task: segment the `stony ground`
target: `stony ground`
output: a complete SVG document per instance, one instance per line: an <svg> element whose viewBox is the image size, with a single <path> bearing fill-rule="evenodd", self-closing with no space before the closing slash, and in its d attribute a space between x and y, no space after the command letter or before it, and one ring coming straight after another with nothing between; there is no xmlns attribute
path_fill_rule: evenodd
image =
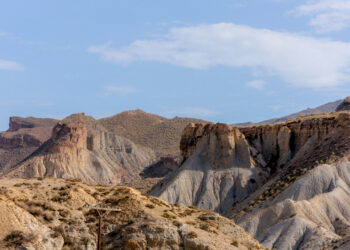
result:
<svg viewBox="0 0 350 250"><path fill-rule="evenodd" d="M34 249L95 249L97 232L97 212L86 205L86 204L120 208L122 212L111 212L103 216L103 249L263 249L259 243L231 221L213 212L199 209L195 207L187 207L166 203L156 198L141 193L131 188L120 186L111 187L86 185L74 180L42 179L0 179L0 224L2 228L0 235L0 249L13 249L23 246Z"/></svg>

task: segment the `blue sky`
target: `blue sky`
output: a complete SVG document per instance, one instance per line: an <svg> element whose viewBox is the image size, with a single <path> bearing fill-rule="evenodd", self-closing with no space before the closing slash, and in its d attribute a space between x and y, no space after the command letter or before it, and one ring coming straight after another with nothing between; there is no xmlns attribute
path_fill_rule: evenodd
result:
<svg viewBox="0 0 350 250"><path fill-rule="evenodd" d="M60 1L13 0L0 2L0 130L7 130L9 115L63 118L71 113L84 112L97 118L113 115L122 111L137 108L168 117L180 116L197 117L209 120L230 123L249 121L257 121L280 116L342 98L350 94L350 0L214 0L150 0Z"/></svg>

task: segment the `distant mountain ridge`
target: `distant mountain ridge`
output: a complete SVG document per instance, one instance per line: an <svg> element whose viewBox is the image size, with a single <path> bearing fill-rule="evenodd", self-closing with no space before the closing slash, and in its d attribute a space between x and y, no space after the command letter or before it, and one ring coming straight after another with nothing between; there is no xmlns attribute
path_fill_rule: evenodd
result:
<svg viewBox="0 0 350 250"><path fill-rule="evenodd" d="M336 101L327 103L317 107L313 108L308 108L304 110L285 116L277 118L274 118L266 120L256 123L250 122L246 122L233 124L233 125L238 126L250 126L258 124L274 124L279 122L283 122L294 119L301 116L317 114L326 113L328 113L336 110L336 108L344 101L342 100L338 100Z"/></svg>
<svg viewBox="0 0 350 250"><path fill-rule="evenodd" d="M335 111L339 104L340 104L344 101L342 100L338 100L336 101L327 103L322 105L315 108L308 108L299 112L293 114L278 118L275 118L263 121L258 124L273 124L286 121L299 117L299 116L317 114L324 113L328 113L334 111Z"/></svg>
<svg viewBox="0 0 350 250"><path fill-rule="evenodd" d="M151 149L155 151L157 155L161 157L168 156L178 157L180 154L179 144L183 130L188 124L195 123L208 122L203 120L192 118L185 118L177 117L170 119L145 112L141 110L132 110L123 112L111 117L100 119L99 122L109 131L113 132L130 140L137 144Z"/></svg>

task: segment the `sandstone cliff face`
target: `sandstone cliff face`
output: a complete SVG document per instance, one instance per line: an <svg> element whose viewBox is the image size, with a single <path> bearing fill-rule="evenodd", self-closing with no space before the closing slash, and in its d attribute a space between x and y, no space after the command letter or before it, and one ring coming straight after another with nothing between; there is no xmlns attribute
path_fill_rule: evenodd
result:
<svg viewBox="0 0 350 250"><path fill-rule="evenodd" d="M0 133L0 149L12 149L22 147L37 147L41 146L44 142L50 138L51 130L56 124L58 120L51 119L37 118L31 117L27 118L15 117L10 117L9 130L5 132Z"/></svg>
<svg viewBox="0 0 350 250"><path fill-rule="evenodd" d="M140 179L139 174L143 169L154 161L154 154L149 151L145 151L128 140L107 131L101 126L91 117L87 117L83 114L77 114L69 117L58 123L53 129L51 139L46 142L33 156L21 164L8 174L8 176L25 177L43 177L47 176L59 178L77 178L87 183L113 185L128 182L134 179Z"/></svg>
<svg viewBox="0 0 350 250"><path fill-rule="evenodd" d="M32 117L27 118L15 117L10 117L9 130L6 132L0 132L0 171L5 171L9 169L26 158L42 145L46 141L50 138L51 132L53 127L57 122L57 120L51 119L34 118Z"/></svg>
<svg viewBox="0 0 350 250"><path fill-rule="evenodd" d="M40 127L54 127L57 122L57 120L48 118L40 118L30 117L26 118L18 117L10 117L9 126L9 128L8 132L12 132L17 131L21 129L31 128Z"/></svg>
<svg viewBox="0 0 350 250"><path fill-rule="evenodd" d="M184 161L178 170L153 189L151 193L165 200L172 202L177 202L187 205L194 205L207 209L211 209L222 213L234 208L236 212L248 206L252 199L246 199L250 194L254 194L257 200L262 186L269 180L269 185L274 184L267 195L262 196L266 199L282 191L284 183L290 183L314 166L316 160L325 161L331 156L338 157L350 150L350 140L348 140L350 121L350 113L345 112L333 114L305 117L285 123L245 128L237 128L222 124L191 124L184 131L181 142L181 149ZM255 203L259 204L264 200L260 200Z"/></svg>
<svg viewBox="0 0 350 250"><path fill-rule="evenodd" d="M255 190L264 183L266 174L263 169L258 167L259 163L251 156L251 149L244 135L236 128L223 124L190 124L184 131L181 143L181 149L184 162L180 168L169 176L164 182L159 184L150 193L172 203L180 203L186 205L195 205L201 208L214 210L219 212L223 212Z"/></svg>
<svg viewBox="0 0 350 250"><path fill-rule="evenodd" d="M347 125L349 120L348 114L345 113L339 117L337 115L321 117L316 116L305 119L299 119L285 123L274 125L257 126L239 129L244 134L248 141L262 156L263 161L259 161L264 167L266 166L271 170L275 171L277 167L282 167L290 160L294 157L310 149L312 145L326 137L331 132L335 129L340 130L347 129Z"/></svg>
<svg viewBox="0 0 350 250"><path fill-rule="evenodd" d="M38 147L43 144L44 140L49 138L49 131L52 129L50 128L45 129L41 128L35 128L31 129L21 129L20 131L12 132L6 132L0 133L0 148L5 149L10 149L22 147ZM34 135L36 134L40 134L42 138L40 138L41 137Z"/></svg>

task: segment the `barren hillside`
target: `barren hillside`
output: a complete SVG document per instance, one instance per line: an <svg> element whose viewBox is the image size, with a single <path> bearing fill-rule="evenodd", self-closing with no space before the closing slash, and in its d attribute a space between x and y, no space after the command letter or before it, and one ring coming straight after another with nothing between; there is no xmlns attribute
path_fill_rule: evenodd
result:
<svg viewBox="0 0 350 250"><path fill-rule="evenodd" d="M342 164L342 159L350 154L350 113L345 111L319 115L305 116L283 123L247 127L239 129L225 124L191 124L185 129L181 142L181 150L184 162L175 172L154 187L150 193L170 202L178 202L187 206L194 205L206 209L214 210L234 219L260 241L265 247L281 249L316 249L330 245L349 236L350 231L348 218L347 212L350 208L347 170L349 166L346 159ZM318 207L312 212L312 207ZM292 235L286 238L285 234ZM323 163L330 165L325 167Z"/></svg>
<svg viewBox="0 0 350 250"><path fill-rule="evenodd" d="M158 156L174 156L176 157L180 155L179 145L183 129L191 122L205 122L201 120L192 118L181 118L177 117L172 119L168 119L163 117L147 113L140 110L136 110L130 111L123 112L112 117L100 119L99 121L106 129L126 138L138 144L151 149L155 151Z"/></svg>
<svg viewBox="0 0 350 250"><path fill-rule="evenodd" d="M154 197L142 194L134 189L120 186L113 187L91 186L71 180L47 179L42 180L5 179L1 181L0 206L0 218L2 229L0 233L0 247L8 249L23 247L38 249L96 249L97 225L98 218L95 210L89 208L85 204L120 208L121 212L111 212L104 216L102 230L103 230L102 249L124 249L128 250L143 249L215 249L219 250L236 249L264 249L259 243L250 236L241 228L228 219L212 212L193 207L189 208L164 202Z"/></svg>

